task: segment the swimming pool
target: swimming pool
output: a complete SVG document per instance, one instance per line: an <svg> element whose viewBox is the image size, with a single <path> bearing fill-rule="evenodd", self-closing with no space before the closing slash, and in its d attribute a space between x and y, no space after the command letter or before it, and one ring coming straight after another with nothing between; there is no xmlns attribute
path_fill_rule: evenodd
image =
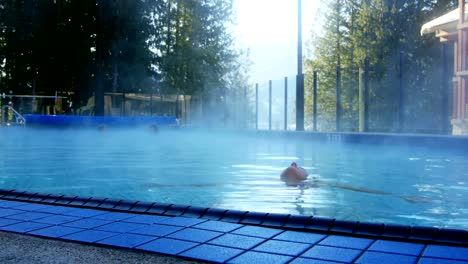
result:
<svg viewBox="0 0 468 264"><path fill-rule="evenodd" d="M0 188L51 193L159 202L231 209L333 217L344 220L365 221L468 229L468 155L461 146L460 150L440 149L425 146L330 143L304 139L292 133L286 137L270 137L265 134L186 130L163 130L158 133L151 133L145 129L131 130L42 130L9 128L0 130ZM307 188L289 187L279 180L279 174L292 161L296 161L309 171L310 177L319 180ZM381 191L392 194L373 194L359 189Z"/></svg>

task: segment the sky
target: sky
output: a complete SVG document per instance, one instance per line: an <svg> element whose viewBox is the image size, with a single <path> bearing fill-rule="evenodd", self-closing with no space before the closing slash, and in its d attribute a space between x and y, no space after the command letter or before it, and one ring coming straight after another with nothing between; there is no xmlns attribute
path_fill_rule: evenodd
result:
<svg viewBox="0 0 468 264"><path fill-rule="evenodd" d="M256 83L263 83L269 80L281 79L287 76L297 75L297 0L235 0L235 6L237 22L234 31L237 47L250 50L250 59L253 64L251 68L250 81ZM306 52L306 43L310 38L312 30L319 30L320 19L317 14L323 0L302 0L302 17L303 55L308 56Z"/></svg>

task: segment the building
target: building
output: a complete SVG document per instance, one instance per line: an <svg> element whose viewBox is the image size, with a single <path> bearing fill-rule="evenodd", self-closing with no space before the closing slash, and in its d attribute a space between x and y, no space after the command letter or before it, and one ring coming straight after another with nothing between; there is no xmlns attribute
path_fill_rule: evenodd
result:
<svg viewBox="0 0 468 264"><path fill-rule="evenodd" d="M452 134L458 135L463 134L468 134L468 60L467 56L468 44L468 5L465 0L459 0L459 7L452 11L423 25L421 29L421 35L426 34L433 33L444 43L449 43L454 45L454 65L453 88L453 111L451 123L452 125Z"/></svg>

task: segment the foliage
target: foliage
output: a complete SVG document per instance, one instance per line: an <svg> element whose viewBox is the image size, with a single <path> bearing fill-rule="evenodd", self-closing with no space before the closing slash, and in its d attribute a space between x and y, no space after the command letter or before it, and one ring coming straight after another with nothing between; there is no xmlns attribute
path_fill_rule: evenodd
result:
<svg viewBox="0 0 468 264"><path fill-rule="evenodd" d="M231 67L238 57L232 46L232 40L228 30L231 18L232 0L0 0L0 90L4 92L10 89L13 93L26 94L52 94L56 91L73 92L76 106L85 104L90 96L107 92L139 92L193 94L206 94L228 88L225 79L230 72L237 69ZM96 104L103 104L103 98L96 96Z"/></svg>
<svg viewBox="0 0 468 264"><path fill-rule="evenodd" d="M365 57L370 58L370 129L376 131L398 131L399 116L400 52L402 56L401 82L404 88L403 101L404 130L409 131L428 130L441 130L441 80L440 42L433 36L420 36L419 32L421 25L456 7L456 1L399 1L377 0L334 0L329 2L323 36L313 36L316 40L313 47L315 58L306 61L306 87L311 87L312 71L319 71L318 109L320 130L335 130L335 107L336 69L340 66L342 74L342 86L343 130L356 131L358 126L358 103L359 69L363 70ZM312 96L310 92L306 98L306 109L311 109Z"/></svg>

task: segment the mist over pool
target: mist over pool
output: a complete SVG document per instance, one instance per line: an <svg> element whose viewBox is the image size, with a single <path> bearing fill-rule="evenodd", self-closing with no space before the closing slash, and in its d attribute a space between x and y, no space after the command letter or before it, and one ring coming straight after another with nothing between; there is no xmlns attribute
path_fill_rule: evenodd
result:
<svg viewBox="0 0 468 264"><path fill-rule="evenodd" d="M289 138L274 138L252 132L235 133L231 132L191 130L161 130L155 133L143 128L128 130L107 129L102 131L96 130L2 129L0 147L0 188L48 193L113 198L230 209L331 217L344 220L365 221L468 229L468 207L466 201L468 194L468 155L462 151L440 150L432 148L390 145L352 144L336 144ZM309 171L309 183L307 187L287 186L280 179L279 175L293 160ZM382 192L387 194L370 193L366 190Z"/></svg>

